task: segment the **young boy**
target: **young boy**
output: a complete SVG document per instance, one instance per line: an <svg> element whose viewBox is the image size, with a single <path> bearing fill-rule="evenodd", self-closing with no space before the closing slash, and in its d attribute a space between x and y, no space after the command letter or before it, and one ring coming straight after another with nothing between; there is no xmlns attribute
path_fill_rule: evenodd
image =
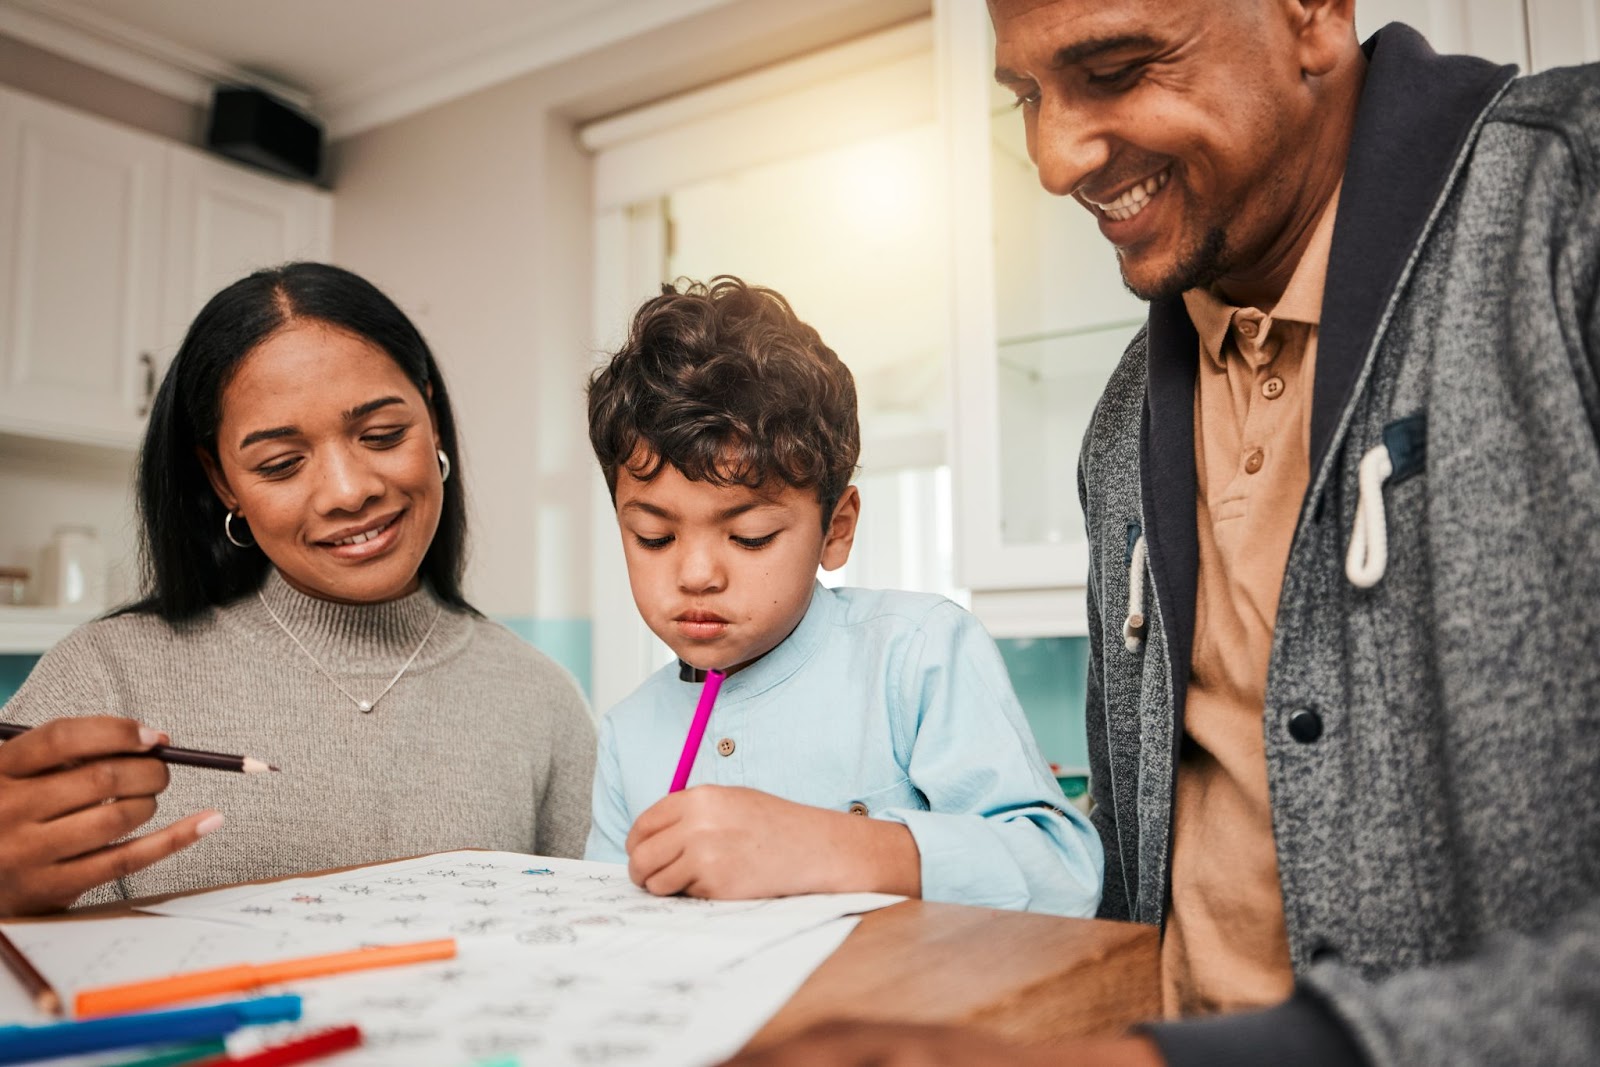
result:
<svg viewBox="0 0 1600 1067"><path fill-rule="evenodd" d="M629 863L632 880L654 893L724 898L873 890L959 903L1089 916L1099 903L1103 859L1097 835L1064 798L1036 748L993 641L971 615L938 595L823 587L815 573L844 565L852 545L861 499L850 481L860 451L854 385L849 370L777 293L724 276L709 284L670 288L638 309L626 345L590 380L590 440L612 492L635 601L645 621L681 660L654 675L602 720L587 859ZM667 793L707 670L727 672L686 791Z"/></svg>

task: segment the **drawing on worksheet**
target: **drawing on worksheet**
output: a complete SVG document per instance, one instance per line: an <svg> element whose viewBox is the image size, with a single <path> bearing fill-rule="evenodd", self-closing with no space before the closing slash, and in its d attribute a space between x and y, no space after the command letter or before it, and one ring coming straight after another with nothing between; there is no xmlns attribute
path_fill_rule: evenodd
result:
<svg viewBox="0 0 1600 1067"><path fill-rule="evenodd" d="M547 964L607 969L626 963L635 973L680 975L685 968L680 937L690 933L707 941L696 962L705 972L723 967L802 926L877 906L894 899L877 894L734 901L654 896L632 884L623 866L574 860L492 852L457 852L392 863L333 875L288 880L244 890L232 889L168 901L147 909L155 913L291 933L313 927L366 936L373 942L393 941L401 930L409 940L450 936L462 941L501 938L545 955Z"/></svg>
<svg viewBox="0 0 1600 1067"><path fill-rule="evenodd" d="M341 1067L376 1067L397 1062L466 1064L510 1056L541 1067L612 1065L619 1067L689 1067L715 1062L737 1050L843 940L856 920L840 918L787 938L737 964L713 973L674 979L641 979L619 969L609 972L552 970L529 964L519 949L488 940L468 944L452 967L442 963L304 986L303 1020L243 1040L265 1044L340 1021L358 1021L368 1039L362 1049L341 1057ZM233 1052L248 1052L255 1044L229 1042Z"/></svg>
<svg viewBox="0 0 1600 1067"><path fill-rule="evenodd" d="M275 991L300 993L305 1013L299 1023L242 1030L229 1041L234 1054L328 1026L356 1021L367 1037L362 1049L340 1055L341 1067L407 1062L452 1064L518 1056L545 1067L562 1064L687 1067L717 1060L740 1047L847 935L856 914L900 899L870 894L718 902L654 897L632 885L622 867L508 853L461 852L405 861L331 875L221 890L153 905L151 916L3 927L62 992L235 963L259 963L369 944L456 937L457 958L291 983Z"/></svg>

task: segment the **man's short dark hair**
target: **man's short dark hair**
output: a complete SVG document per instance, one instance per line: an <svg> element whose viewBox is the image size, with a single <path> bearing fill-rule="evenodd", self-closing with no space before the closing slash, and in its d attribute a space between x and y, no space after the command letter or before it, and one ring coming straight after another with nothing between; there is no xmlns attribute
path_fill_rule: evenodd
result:
<svg viewBox="0 0 1600 1067"><path fill-rule="evenodd" d="M614 500L619 469L625 466L634 477L649 482L669 463L690 480L758 488L773 478L795 488L816 490L825 529L855 470L861 446L852 373L778 292L724 274L705 284L681 279L638 308L625 343L590 379L588 393L589 438Z"/></svg>

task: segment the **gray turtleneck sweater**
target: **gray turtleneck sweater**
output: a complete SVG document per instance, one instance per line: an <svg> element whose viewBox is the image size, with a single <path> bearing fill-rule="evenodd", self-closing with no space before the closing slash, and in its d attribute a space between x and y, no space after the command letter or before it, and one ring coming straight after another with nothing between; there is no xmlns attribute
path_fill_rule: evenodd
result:
<svg viewBox="0 0 1600 1067"><path fill-rule="evenodd" d="M222 829L161 863L83 897L80 903L154 894L470 846L580 857L586 839L595 748L593 720L573 679L552 661L494 622L444 609L426 588L394 602L369 607L337 604L300 595L272 571L262 590L175 628L154 615L134 614L95 621L76 630L47 654L3 710L4 720L35 724L66 715L125 715L167 732L175 745L258 757L281 767L281 773L254 776L174 766L154 826L207 807L225 814ZM363 713L313 662L308 652L358 699L372 701L421 643L421 653L370 713Z"/></svg>

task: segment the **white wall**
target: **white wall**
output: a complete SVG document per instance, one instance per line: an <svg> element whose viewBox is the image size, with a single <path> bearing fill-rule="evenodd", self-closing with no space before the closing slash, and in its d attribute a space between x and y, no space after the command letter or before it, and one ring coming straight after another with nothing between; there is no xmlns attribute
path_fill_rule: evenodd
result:
<svg viewBox="0 0 1600 1067"><path fill-rule="evenodd" d="M590 334L590 165L575 136L575 124L924 14L924 0L742 0L707 14L533 74L339 143L334 159L335 259L373 280L412 314L436 351L456 401L472 505L474 554L466 592L487 613L561 619L588 618L590 465L581 388L595 354Z"/></svg>

